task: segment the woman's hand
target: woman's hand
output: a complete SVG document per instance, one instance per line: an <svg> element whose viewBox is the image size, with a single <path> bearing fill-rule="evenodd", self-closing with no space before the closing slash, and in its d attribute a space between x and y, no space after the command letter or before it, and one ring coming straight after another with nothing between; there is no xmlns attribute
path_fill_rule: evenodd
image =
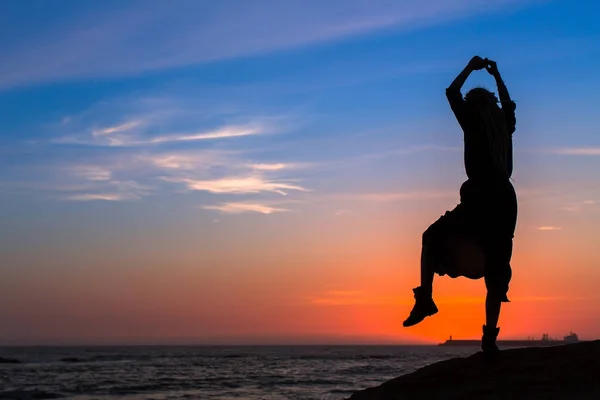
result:
<svg viewBox="0 0 600 400"><path fill-rule="evenodd" d="M487 67L489 61L478 56L474 56L469 62L468 67L472 69L473 70L480 70Z"/></svg>
<svg viewBox="0 0 600 400"><path fill-rule="evenodd" d="M487 64L485 67L488 73L493 76L495 77L498 76L499 72L497 67L497 63L495 61L489 60L486 59L487 63Z"/></svg>

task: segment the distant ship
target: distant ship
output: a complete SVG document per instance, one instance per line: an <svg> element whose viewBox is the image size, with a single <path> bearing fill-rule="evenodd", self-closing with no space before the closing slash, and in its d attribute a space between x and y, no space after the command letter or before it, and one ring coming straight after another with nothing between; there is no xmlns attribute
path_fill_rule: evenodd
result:
<svg viewBox="0 0 600 400"><path fill-rule="evenodd" d="M543 334L541 340L528 339L526 340L497 340L497 345L504 347L530 347L553 346L562 345L580 342L577 334L571 332L561 340L558 340L549 338L548 334ZM482 342L479 340L454 340L451 335L450 338L443 343L438 344L441 346L479 346Z"/></svg>

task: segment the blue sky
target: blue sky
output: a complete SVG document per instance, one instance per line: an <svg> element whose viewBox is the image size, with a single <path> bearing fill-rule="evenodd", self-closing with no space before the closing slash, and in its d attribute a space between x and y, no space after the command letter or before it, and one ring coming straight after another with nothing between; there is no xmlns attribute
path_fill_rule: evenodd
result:
<svg viewBox="0 0 600 400"><path fill-rule="evenodd" d="M293 163L329 162L392 149L460 147L460 137L445 101L443 89L474 53L497 59L514 98L519 102L519 145L526 148L599 146L591 120L599 84L596 75L599 59L596 43L599 33L594 23L599 8L594 2L538 1L525 2L505 1L414 2L288 2L266 1L253 4L237 1L215 2L181 1L175 7L164 2L62 2L58 4L10 1L3 3L2 25L7 32L0 43L3 61L0 71L1 134L4 163L16 167L6 179L21 181L42 178L44 182L64 179L63 185L111 181L89 176L90 169L115 168L116 159L147 158L198 152L220 160L231 157L252 162ZM124 197L144 197L144 189L120 187ZM493 86L493 81L482 72L468 83ZM419 155L426 169L430 151ZM153 182L168 191L178 185ZM146 178L156 178L149 171L139 172ZM70 176L78 166L89 169ZM244 151L244 156L229 154Z"/></svg>
<svg viewBox="0 0 600 400"><path fill-rule="evenodd" d="M218 247L218 238L247 237L240 231L251 228L258 235L276 235L279 229L311 225L328 216L386 208L422 217L421 224L411 220L412 233L456 203L459 185L465 178L461 154L462 134L447 104L444 90L474 54L496 60L518 109L514 182L522 198L526 228L564 228L574 217L563 210L589 210L586 221L597 221L600 204L598 171L600 156L600 134L595 116L600 102L600 25L600 6L596 1L436 0L404 1L365 0L245 1L28 1L6 0L0 3L0 216L4 271L0 267L0 282L7 282L12 266L26 266L34 271L44 268L44 260L60 255L58 264L75 266L81 264L80 251L113 262L100 248L122 249L124 259L136 246L120 247L125 240L169 244L174 255L179 241L196 234ZM486 71L475 73L465 87L495 85ZM527 206L528 198L540 201L541 207Z"/></svg>
<svg viewBox="0 0 600 400"><path fill-rule="evenodd" d="M10 206L4 210L40 207L29 202L41 201L50 208L63 202L141 201L192 194L193 202L213 213L228 204L249 198L264 211L288 210L283 205L295 194L304 200L324 194L450 190L463 179L460 150L462 138L444 97L444 89L474 53L497 60L519 109L515 182L528 187L555 179L591 179L600 145L594 116L600 85L597 73L600 60L597 44L600 30L595 24L599 6L592 1L500 1L493 4L485 1L357 1L247 2L179 1L176 6L159 1L121 2L64 1L59 3L7 1L2 3L2 26L0 80L1 140L3 201ZM483 72L473 75L466 88L481 84L493 88L493 80ZM569 160L559 171L544 173L563 160Z"/></svg>

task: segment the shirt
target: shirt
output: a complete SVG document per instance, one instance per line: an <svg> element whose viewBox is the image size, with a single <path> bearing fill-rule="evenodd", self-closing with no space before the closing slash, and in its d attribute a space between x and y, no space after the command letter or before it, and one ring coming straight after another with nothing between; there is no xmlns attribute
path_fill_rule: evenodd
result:
<svg viewBox="0 0 600 400"><path fill-rule="evenodd" d="M446 94L451 107L464 133L464 161L466 173L469 179L474 181L491 182L502 180L506 181L511 177L513 168L513 154L512 135L515 130L516 121L515 114L516 105L512 101L503 103L502 108L490 107L484 111L478 110L468 104L463 98L459 89L447 88Z"/></svg>

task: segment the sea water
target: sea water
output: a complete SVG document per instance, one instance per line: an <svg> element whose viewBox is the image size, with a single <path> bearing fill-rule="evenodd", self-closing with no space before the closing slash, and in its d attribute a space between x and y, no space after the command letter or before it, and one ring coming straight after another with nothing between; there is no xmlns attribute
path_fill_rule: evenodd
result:
<svg viewBox="0 0 600 400"><path fill-rule="evenodd" d="M116 399L141 400L190 399L220 399L277 400L290 399L330 400L347 398L355 391L374 386L432 363L451 358L468 356L478 351L477 347L451 348L435 346L257 346L149 347L135 346L131 347L12 347L0 348L0 358L20 360L19 364L0 364L0 399Z"/></svg>

